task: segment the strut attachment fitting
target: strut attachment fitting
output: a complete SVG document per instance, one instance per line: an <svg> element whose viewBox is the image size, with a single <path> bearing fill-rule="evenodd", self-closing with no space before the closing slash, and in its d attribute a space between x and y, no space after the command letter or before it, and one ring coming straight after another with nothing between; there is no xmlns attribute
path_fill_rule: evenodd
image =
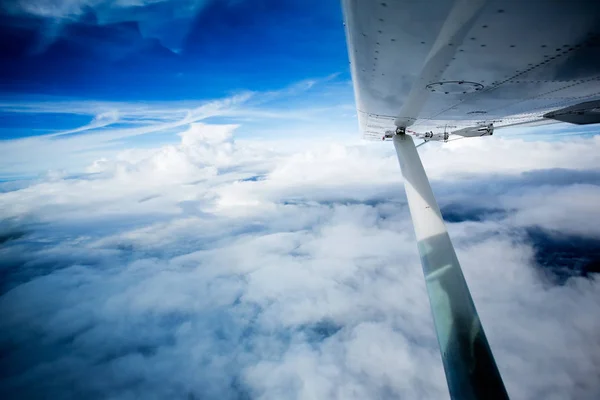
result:
<svg viewBox="0 0 600 400"><path fill-rule="evenodd" d="M384 135L382 138L383 142L384 141L387 139L393 139L394 135L405 135L406 131L406 128L404 127L396 127L395 131L389 130L385 131Z"/></svg>

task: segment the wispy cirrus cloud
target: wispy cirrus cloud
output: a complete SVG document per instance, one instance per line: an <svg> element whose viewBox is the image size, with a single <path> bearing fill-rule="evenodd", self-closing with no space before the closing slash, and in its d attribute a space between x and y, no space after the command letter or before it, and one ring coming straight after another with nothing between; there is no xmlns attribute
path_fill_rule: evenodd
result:
<svg viewBox="0 0 600 400"><path fill-rule="evenodd" d="M103 111L94 117L90 123L78 128L46 135L4 141L0 142L0 153L3 159L1 168L7 176L11 173L24 174L54 168L66 168L89 163L90 158L97 158L123 149L122 141L128 138L162 132L176 133L178 128L184 128L194 122L230 112L238 105L248 99L249 95L241 95L222 100L206 103L193 108L157 108L148 110L143 107L120 107L117 103L115 108L109 111ZM134 123L133 127L117 125L124 121ZM68 107L61 110L68 113ZM139 118L140 113L146 116ZM62 158L66 163L60 161Z"/></svg>
<svg viewBox="0 0 600 400"><path fill-rule="evenodd" d="M349 126L355 129L353 121L344 117L344 112L354 112L351 104L333 104L319 100L324 91L346 89L344 84L336 81L334 76L299 82L278 91L258 92L244 91L219 100L205 101L137 102L116 102L70 99L58 99L46 96L41 99L31 98L6 98L0 101L0 111L27 120L30 115L51 114L89 116L90 121L84 125L43 135L0 141L0 174L3 178L30 177L40 171L52 169L64 169L71 172L80 171L93 160L113 155L125 149L139 147L143 137L150 137L143 146L150 147L170 142L175 143L178 139L177 134L186 130L192 123L219 118L219 122L242 123L250 130L253 123L260 125L263 135L269 128L290 136L294 133L288 127L293 121L298 129L302 122L320 126L342 122L335 128L338 133ZM300 96L304 104L297 103ZM330 118L333 112L338 118Z"/></svg>

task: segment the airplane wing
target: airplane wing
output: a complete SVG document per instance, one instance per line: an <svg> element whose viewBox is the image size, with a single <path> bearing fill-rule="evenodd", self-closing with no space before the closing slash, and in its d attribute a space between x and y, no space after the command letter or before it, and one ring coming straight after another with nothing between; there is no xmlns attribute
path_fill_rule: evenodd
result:
<svg viewBox="0 0 600 400"><path fill-rule="evenodd" d="M579 104L584 105L578 114L588 113L592 116L569 122L580 123L600 122L600 104L587 102L600 99L600 2L592 0L495 0L442 0L428 1L406 0L343 0L346 33L360 127L365 138L380 140L387 130L399 125L406 125L416 132L448 132L485 123L493 123L495 128L551 118L553 112Z"/></svg>
<svg viewBox="0 0 600 400"><path fill-rule="evenodd" d="M508 395L497 367L455 252L412 138L447 141L452 134L467 137L492 135L497 128L562 121L577 124L600 123L600 2L595 0L342 0L348 49L360 128L365 139L394 140L413 223L450 395L454 399L507 399Z"/></svg>

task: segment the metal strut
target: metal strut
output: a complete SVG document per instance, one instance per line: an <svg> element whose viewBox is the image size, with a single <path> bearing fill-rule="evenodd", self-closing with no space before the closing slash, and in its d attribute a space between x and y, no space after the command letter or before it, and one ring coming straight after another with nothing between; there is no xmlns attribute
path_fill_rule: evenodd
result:
<svg viewBox="0 0 600 400"><path fill-rule="evenodd" d="M445 225L438 205L435 199L428 179L411 136L405 134L403 129L398 128L393 139L403 177L408 203L416 237L439 345L451 398L456 400L483 399L508 399L508 395L497 367Z"/></svg>

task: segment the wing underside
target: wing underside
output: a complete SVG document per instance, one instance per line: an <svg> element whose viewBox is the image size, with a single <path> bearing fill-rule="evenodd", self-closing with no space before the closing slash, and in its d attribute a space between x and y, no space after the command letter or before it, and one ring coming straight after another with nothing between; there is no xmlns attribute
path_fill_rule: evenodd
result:
<svg viewBox="0 0 600 400"><path fill-rule="evenodd" d="M378 1L344 0L345 24L360 127L365 138L380 140L386 131L397 126L406 126L417 132L458 130L466 127L492 123L497 127L519 125L541 120L551 112L571 106L600 99L600 20L600 2L585 0L562 1L482 0L447 1L386 0Z"/></svg>

